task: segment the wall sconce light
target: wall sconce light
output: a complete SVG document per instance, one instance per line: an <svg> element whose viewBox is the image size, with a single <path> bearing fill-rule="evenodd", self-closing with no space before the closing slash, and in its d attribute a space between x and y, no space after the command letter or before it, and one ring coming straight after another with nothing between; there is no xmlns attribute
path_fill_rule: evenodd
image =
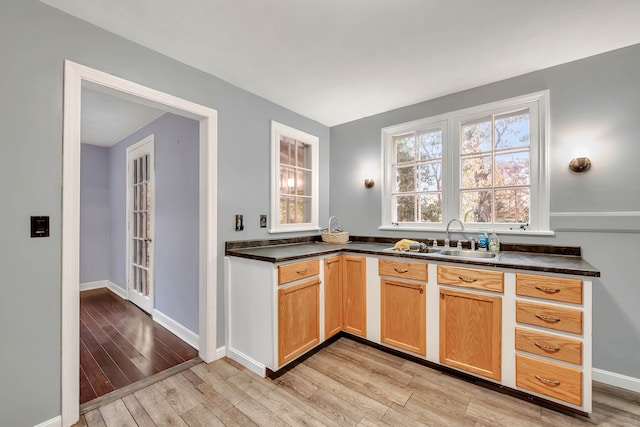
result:
<svg viewBox="0 0 640 427"><path fill-rule="evenodd" d="M578 157L580 158L575 158L570 161L569 165L569 169L576 173L584 172L590 168L591 166L591 162L589 158L585 157Z"/></svg>
<svg viewBox="0 0 640 427"><path fill-rule="evenodd" d="M364 181L364 183L365 187L369 189L373 187L375 183L373 178L366 178Z"/></svg>

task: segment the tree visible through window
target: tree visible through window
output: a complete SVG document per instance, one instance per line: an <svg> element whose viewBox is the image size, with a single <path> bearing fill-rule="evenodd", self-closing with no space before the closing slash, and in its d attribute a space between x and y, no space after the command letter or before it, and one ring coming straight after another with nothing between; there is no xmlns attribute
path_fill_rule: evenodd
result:
<svg viewBox="0 0 640 427"><path fill-rule="evenodd" d="M546 162L548 91L546 91L434 116L382 129L384 176L382 200L382 226L395 228L441 229L443 225L453 219L460 219L468 229L479 229L548 231L549 215L548 175Z"/></svg>
<svg viewBox="0 0 640 427"><path fill-rule="evenodd" d="M393 194L393 200L397 222L442 222L442 133L441 129L436 129L393 137L394 153L393 175L395 179Z"/></svg>
<svg viewBox="0 0 640 427"><path fill-rule="evenodd" d="M460 191L462 218L463 222L492 223L529 223L530 201L530 124L528 109L513 113L490 116L481 120L460 125L461 145L460 166L461 172Z"/></svg>

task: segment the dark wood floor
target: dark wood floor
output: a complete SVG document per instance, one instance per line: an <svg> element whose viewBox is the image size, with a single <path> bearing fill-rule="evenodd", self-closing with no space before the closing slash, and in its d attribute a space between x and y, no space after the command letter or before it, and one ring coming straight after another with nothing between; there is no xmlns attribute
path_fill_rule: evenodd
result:
<svg viewBox="0 0 640 427"><path fill-rule="evenodd" d="M195 358L199 355L196 350L152 320L150 316L130 302L122 299L106 288L80 292L80 404L82 404Z"/></svg>
<svg viewBox="0 0 640 427"><path fill-rule="evenodd" d="M593 413L590 419L562 414L510 396L475 385L345 338L340 338L274 380L261 378L230 359L225 358L209 364L202 363L82 415L78 426L320 426L469 426L479 427L500 426L544 427L601 426L640 426L640 394L597 383L593 387Z"/></svg>

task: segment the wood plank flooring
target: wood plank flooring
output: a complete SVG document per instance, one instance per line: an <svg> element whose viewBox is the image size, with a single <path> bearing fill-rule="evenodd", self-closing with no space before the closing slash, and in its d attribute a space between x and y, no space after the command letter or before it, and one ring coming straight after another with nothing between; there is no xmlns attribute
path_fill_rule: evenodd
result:
<svg viewBox="0 0 640 427"><path fill-rule="evenodd" d="M85 403L180 364L198 356L196 350L152 320L150 316L130 302L122 299L106 288L80 292L80 405Z"/></svg>
<svg viewBox="0 0 640 427"><path fill-rule="evenodd" d="M318 352L274 380L261 378L230 359L225 358L209 364L202 363L182 372L83 415L77 426L384 426L545 426L640 426L640 394L597 383L594 384L594 411L590 419L562 414L513 397L480 387L343 337Z"/></svg>

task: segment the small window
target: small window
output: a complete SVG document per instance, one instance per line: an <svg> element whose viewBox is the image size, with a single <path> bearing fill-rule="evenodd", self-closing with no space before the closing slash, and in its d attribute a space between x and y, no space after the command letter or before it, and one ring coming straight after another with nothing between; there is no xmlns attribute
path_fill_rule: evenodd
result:
<svg viewBox="0 0 640 427"><path fill-rule="evenodd" d="M271 160L272 175L271 190L271 233L315 230L319 230L318 215L318 167L319 139L314 136L274 121L272 121Z"/></svg>

